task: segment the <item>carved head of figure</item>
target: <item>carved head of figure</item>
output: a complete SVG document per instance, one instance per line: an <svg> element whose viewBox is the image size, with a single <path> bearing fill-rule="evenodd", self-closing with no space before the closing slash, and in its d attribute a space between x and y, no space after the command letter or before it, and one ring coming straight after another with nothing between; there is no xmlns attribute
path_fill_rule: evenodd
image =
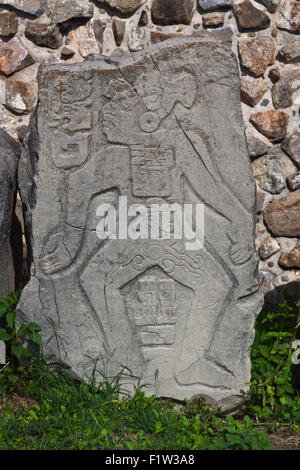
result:
<svg viewBox="0 0 300 470"><path fill-rule="evenodd" d="M111 100L102 107L103 129L110 142L117 143L140 142L144 134L151 134L158 130L162 122L171 112L176 105L180 105L189 108L193 105L196 94L196 84L192 75L184 72L178 73L176 78L163 77L159 71L155 71L151 73L142 73L132 85L123 78L111 80L103 95Z"/></svg>

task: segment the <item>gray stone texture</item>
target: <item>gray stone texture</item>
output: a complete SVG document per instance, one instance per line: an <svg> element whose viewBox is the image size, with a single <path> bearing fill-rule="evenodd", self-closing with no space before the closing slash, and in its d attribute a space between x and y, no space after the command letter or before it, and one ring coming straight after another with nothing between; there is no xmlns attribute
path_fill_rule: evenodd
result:
<svg viewBox="0 0 300 470"><path fill-rule="evenodd" d="M171 39L136 54L69 65L49 65L39 75L39 104L36 123L32 121L33 142L38 143L38 159L31 138L27 139L27 149L21 159L19 178L23 201L27 208L26 223L30 233L32 255L31 278L24 290L18 308L18 321L37 321L42 327L45 340L44 353L46 360L62 360L70 364L74 375L88 377L93 369L92 358L98 358L98 367L107 376L114 376L122 369L147 383L146 392L178 399L190 398L203 394L219 401L247 393L250 376L250 350L254 336L254 322L262 304L257 273L257 258L254 245L254 227L256 215L256 193L247 150L239 96L240 86L237 62L229 47L208 35L202 38ZM205 243L201 250L187 251L183 240L98 240L95 231L99 221L95 209L103 202L118 205L120 195L128 197L128 207L133 203L199 203L205 203ZM125 377L129 389L137 381L132 377ZM53 336L52 321L56 324L57 334Z"/></svg>
<svg viewBox="0 0 300 470"><path fill-rule="evenodd" d="M15 274L14 263L11 246L11 227L15 204L16 192L16 178L18 161L20 153L19 144L12 139L6 132L0 129L0 140L1 144L0 149L0 233L0 299L3 299L7 294L15 289Z"/></svg>
<svg viewBox="0 0 300 470"><path fill-rule="evenodd" d="M7 6L16 9L16 11L34 16L34 17L38 17L46 10L47 6L47 0L0 0L0 6Z"/></svg>

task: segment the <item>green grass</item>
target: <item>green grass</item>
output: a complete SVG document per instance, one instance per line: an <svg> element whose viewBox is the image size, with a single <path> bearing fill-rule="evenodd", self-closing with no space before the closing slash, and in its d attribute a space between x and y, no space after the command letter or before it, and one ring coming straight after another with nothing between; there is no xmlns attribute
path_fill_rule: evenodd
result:
<svg viewBox="0 0 300 470"><path fill-rule="evenodd" d="M256 337L252 352L252 376L251 395L239 419L229 415L224 419L201 399L196 403L188 403L181 408L170 401L145 396L141 386L132 398L120 395L122 389L120 382L121 375L99 386L77 382L69 376L61 365L48 366L41 358L32 358L28 367L14 367L10 363L0 371L0 449L141 449L162 450L235 449L272 449L269 439L261 428L261 423L267 423L267 427L272 430L278 422L300 433L300 402L296 370L291 361L291 342L297 335L296 323L299 312L297 304L283 304L277 312L262 312L256 323Z"/></svg>

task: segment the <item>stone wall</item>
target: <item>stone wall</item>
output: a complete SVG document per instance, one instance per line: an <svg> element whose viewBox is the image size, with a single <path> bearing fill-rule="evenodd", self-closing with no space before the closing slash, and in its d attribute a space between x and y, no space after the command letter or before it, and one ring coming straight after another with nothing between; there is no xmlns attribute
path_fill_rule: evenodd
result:
<svg viewBox="0 0 300 470"><path fill-rule="evenodd" d="M241 100L252 166L258 189L257 228L257 247L261 260L260 264L265 292L276 295L292 293L300 287L300 145L299 116L300 90L300 37L300 1L284 0L237 1L233 0L198 0L175 0L106 0L102 2L83 0L2 0L0 16L0 103L0 127L22 142L37 99L37 86L36 77L40 63L77 63L101 54L107 56L138 51L150 44L162 41L172 36L184 36L199 35L204 30L212 31L232 43L232 48L238 58L241 76Z"/></svg>

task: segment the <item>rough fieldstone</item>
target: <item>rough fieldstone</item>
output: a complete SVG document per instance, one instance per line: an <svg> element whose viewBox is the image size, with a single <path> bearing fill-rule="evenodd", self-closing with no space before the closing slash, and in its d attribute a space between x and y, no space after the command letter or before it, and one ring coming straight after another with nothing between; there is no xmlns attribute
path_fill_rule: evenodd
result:
<svg viewBox="0 0 300 470"><path fill-rule="evenodd" d="M263 96L267 90L267 85L262 79L258 80L251 77L241 77L241 100L248 105L253 107L260 102Z"/></svg>
<svg viewBox="0 0 300 470"><path fill-rule="evenodd" d="M274 254L280 251L280 246L277 240L271 237L266 237L263 241L260 246L258 251L261 259L265 260L266 259L270 257Z"/></svg>
<svg viewBox="0 0 300 470"><path fill-rule="evenodd" d="M266 29L270 24L270 19L268 15L261 10L257 9L249 0L246 0L241 3L234 5L233 11L236 17L238 26L240 30L246 30L253 29L257 30Z"/></svg>
<svg viewBox="0 0 300 470"><path fill-rule="evenodd" d="M270 232L275 236L290 237L300 237L300 190L298 190L289 194L287 197L272 201L268 204L264 210L264 220Z"/></svg>
<svg viewBox="0 0 300 470"><path fill-rule="evenodd" d="M132 374L123 378L135 385L139 376L148 393L180 399L206 394L218 401L234 396L237 401L247 390L250 377L250 350L254 335L254 321L261 307L262 296L259 290L256 255L253 236L256 217L256 192L247 151L239 93L239 70L230 48L208 35L203 38L176 38L130 55L105 58L75 65L53 64L41 70L39 78L39 104L33 139L27 139L32 151L26 150L20 164L20 188L30 229L32 254L31 279L23 291L17 314L18 322L35 319L41 326L45 341L43 351L45 359L62 360L71 365L73 375L88 377L92 372L94 364L90 358L100 358L97 367L111 377L125 367ZM131 227L133 239L98 240L100 218L96 208L103 203L119 206L119 196L127 197L128 207L135 203L150 205L169 202L205 203L205 245L191 250L182 239L140 239L140 232ZM54 339L49 317L57 324L57 335Z"/></svg>
<svg viewBox="0 0 300 470"><path fill-rule="evenodd" d="M295 39L297 40L291 41L280 49L278 53L278 57L282 60L287 63L296 63L300 62L300 39Z"/></svg>
<svg viewBox="0 0 300 470"><path fill-rule="evenodd" d="M92 25L87 26L89 27L83 26L79 27L69 33L69 37L74 44L77 44L79 53L84 59L90 55L99 55L99 45L96 39Z"/></svg>
<svg viewBox="0 0 300 470"><path fill-rule="evenodd" d="M28 22L25 29L25 34L26 38L38 45L48 47L53 49L57 49L61 46L63 42L63 38L59 28L55 25L31 23Z"/></svg>
<svg viewBox="0 0 300 470"><path fill-rule="evenodd" d="M282 151L280 148L275 148L270 151L268 155L263 156L253 161L252 166L253 175L259 186L264 190L274 194L280 193L286 186L286 178L294 174L296 168L287 156Z"/></svg>
<svg viewBox="0 0 300 470"><path fill-rule="evenodd" d="M259 190L259 187L257 190L257 214L260 214L262 211L264 206L265 198L265 194L264 192Z"/></svg>
<svg viewBox="0 0 300 470"><path fill-rule="evenodd" d="M102 0L102 2L112 8L119 10L119 12L125 15L132 13L140 6L144 3L144 0Z"/></svg>
<svg viewBox="0 0 300 470"><path fill-rule="evenodd" d="M30 54L27 50L17 38L14 38L9 41L0 44L0 71L6 75L10 75L15 72L20 70L34 63L34 60Z"/></svg>
<svg viewBox="0 0 300 470"><path fill-rule="evenodd" d="M279 28L292 32L296 32L300 31L300 2L296 0L285 0L282 5L278 13L277 21L276 23Z"/></svg>
<svg viewBox="0 0 300 470"><path fill-rule="evenodd" d="M190 24L195 10L195 4L194 0L153 0L151 11L152 19L153 23L158 24L164 25L183 24Z"/></svg>
<svg viewBox="0 0 300 470"><path fill-rule="evenodd" d="M74 56L75 52L73 49L67 46L63 46L61 50L61 55L63 59L68 59Z"/></svg>
<svg viewBox="0 0 300 470"><path fill-rule="evenodd" d="M248 39L241 39L238 44L238 47L242 65L255 75L258 76L263 75L268 65L272 65L275 61L276 43L272 38L264 37L258 37L260 38Z"/></svg>
<svg viewBox="0 0 300 470"><path fill-rule="evenodd" d="M293 191L300 189L300 172L296 172L296 173L292 175L287 178L287 185L290 190Z"/></svg>
<svg viewBox="0 0 300 470"><path fill-rule="evenodd" d="M11 80L6 83L6 93L5 106L12 111L18 114L23 114L27 113L31 111L33 107L35 102L35 98L33 90L31 86L23 81L19 80Z"/></svg>
<svg viewBox="0 0 300 470"><path fill-rule="evenodd" d="M38 17L46 10L47 6L47 0L1 0L0 3L1 6L9 6L14 8L18 11L29 14L33 16Z"/></svg>
<svg viewBox="0 0 300 470"><path fill-rule="evenodd" d="M300 88L300 70L294 70L283 73L280 79L272 88L272 98L274 107L279 108L288 108L294 104L294 100L297 96L297 93Z"/></svg>
<svg viewBox="0 0 300 470"><path fill-rule="evenodd" d="M294 268L300 268L300 242L298 242L294 248L290 253L281 255L278 261L278 263L281 267L285 269Z"/></svg>
<svg viewBox="0 0 300 470"><path fill-rule="evenodd" d="M92 26L94 33L95 38L97 42L100 54L101 53L102 53L103 48L103 44L104 32L106 28L106 23L98 19L97 19L92 22Z"/></svg>
<svg viewBox="0 0 300 470"><path fill-rule="evenodd" d="M112 23L112 27L115 40L116 44L118 47L121 46L124 36L125 33L126 23L125 21L122 21L117 18L114 18Z"/></svg>
<svg viewBox="0 0 300 470"><path fill-rule="evenodd" d="M247 135L247 139L249 154L250 158L254 159L255 158L263 155L267 153L271 148L269 145L257 138L250 134Z"/></svg>
<svg viewBox="0 0 300 470"><path fill-rule="evenodd" d="M15 290L15 276L14 263L11 245L11 227L15 204L16 194L16 179L17 167L20 154L20 145L4 131L0 128L0 140L1 144L0 149L0 233L0 299L5 298L8 293Z"/></svg>
<svg viewBox="0 0 300 470"><path fill-rule="evenodd" d="M270 69L269 74L269 76L273 83L275 83L279 80L281 76L280 69L277 67L273 67L275 68Z"/></svg>
<svg viewBox="0 0 300 470"><path fill-rule="evenodd" d="M224 23L224 16L225 18L224 12L211 12L213 13L208 13L203 15L202 18L202 22L204 27L211 27L222 26Z"/></svg>
<svg viewBox="0 0 300 470"><path fill-rule="evenodd" d="M283 112L276 110L270 110L251 114L250 121L258 131L268 138L272 142L279 142L285 138L287 128L288 120L288 115Z"/></svg>
<svg viewBox="0 0 300 470"><path fill-rule="evenodd" d="M145 28L137 27L131 31L128 41L128 47L130 51L134 52L142 50L147 45L149 45L149 41L147 39L147 33Z"/></svg>
<svg viewBox="0 0 300 470"><path fill-rule="evenodd" d="M216 8L225 7L231 7L232 5L232 0L199 0L199 6L204 10L211 10Z"/></svg>
<svg viewBox="0 0 300 470"><path fill-rule="evenodd" d="M63 23L72 19L77 18L91 18L93 15L94 6L87 0L57 0L54 9L52 19L53 23L58 24Z"/></svg>
<svg viewBox="0 0 300 470"><path fill-rule="evenodd" d="M257 1L266 7L269 12L274 13L276 10L280 2L280 0L255 0Z"/></svg>
<svg viewBox="0 0 300 470"><path fill-rule="evenodd" d="M296 132L287 138L282 145L282 146L286 153L287 153L297 166L300 170L300 132Z"/></svg>
<svg viewBox="0 0 300 470"><path fill-rule="evenodd" d="M4 37L13 36L11 35L17 34L16 33L18 29L18 18L16 14L16 13L6 11L0 13L0 35Z"/></svg>

